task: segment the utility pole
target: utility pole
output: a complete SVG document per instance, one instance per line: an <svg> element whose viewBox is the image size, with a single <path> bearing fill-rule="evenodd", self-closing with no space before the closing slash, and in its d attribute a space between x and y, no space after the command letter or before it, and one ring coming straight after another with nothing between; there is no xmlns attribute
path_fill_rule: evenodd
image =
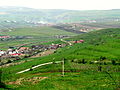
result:
<svg viewBox="0 0 120 90"><path fill-rule="evenodd" d="M62 76L64 76L64 59L63 57L62 64Z"/></svg>

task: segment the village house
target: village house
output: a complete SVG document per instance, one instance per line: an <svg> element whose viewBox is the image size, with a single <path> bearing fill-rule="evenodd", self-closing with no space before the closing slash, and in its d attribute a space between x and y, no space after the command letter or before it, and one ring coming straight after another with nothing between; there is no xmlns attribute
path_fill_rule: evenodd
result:
<svg viewBox="0 0 120 90"><path fill-rule="evenodd" d="M17 49L8 49L7 52L7 54L13 56L17 56L21 55L18 51Z"/></svg>
<svg viewBox="0 0 120 90"><path fill-rule="evenodd" d="M2 56L6 54L6 52L2 50L0 50L0 56Z"/></svg>
<svg viewBox="0 0 120 90"><path fill-rule="evenodd" d="M75 41L71 41L71 43L84 43L84 40L77 40Z"/></svg>
<svg viewBox="0 0 120 90"><path fill-rule="evenodd" d="M15 56L13 57L18 56L23 55L20 53L12 53L11 56Z"/></svg>
<svg viewBox="0 0 120 90"><path fill-rule="evenodd" d="M0 39L12 38L10 36L0 36Z"/></svg>
<svg viewBox="0 0 120 90"><path fill-rule="evenodd" d="M49 49L55 49L59 48L59 44L53 44L49 46Z"/></svg>
<svg viewBox="0 0 120 90"><path fill-rule="evenodd" d="M18 50L18 53L26 54L25 53L29 51L29 47L22 47L18 48L17 52Z"/></svg>
<svg viewBox="0 0 120 90"><path fill-rule="evenodd" d="M80 31L84 32L88 32L90 30L88 29L80 29Z"/></svg>
<svg viewBox="0 0 120 90"><path fill-rule="evenodd" d="M67 44L59 44L60 49L61 48L67 46Z"/></svg>

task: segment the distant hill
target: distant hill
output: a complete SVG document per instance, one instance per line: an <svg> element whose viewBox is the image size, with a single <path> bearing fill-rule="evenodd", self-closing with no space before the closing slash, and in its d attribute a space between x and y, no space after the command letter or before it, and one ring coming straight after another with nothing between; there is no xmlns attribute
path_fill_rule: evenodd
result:
<svg viewBox="0 0 120 90"><path fill-rule="evenodd" d="M35 25L37 24L38 26L41 22L42 24L49 23L73 23L88 22L93 23L97 22L100 23L98 22L120 21L120 9L106 10L87 10L83 11L73 10L63 10L55 9L57 10L51 9L52 10L42 9L37 9L22 7L0 7L0 28L13 26L14 27L20 26Z"/></svg>

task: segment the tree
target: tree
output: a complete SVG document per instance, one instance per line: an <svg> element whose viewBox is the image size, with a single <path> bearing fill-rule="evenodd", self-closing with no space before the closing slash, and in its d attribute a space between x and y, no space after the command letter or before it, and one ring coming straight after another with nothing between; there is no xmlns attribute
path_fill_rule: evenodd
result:
<svg viewBox="0 0 120 90"><path fill-rule="evenodd" d="M100 55L100 60L105 60L106 58L107 57L101 56Z"/></svg>

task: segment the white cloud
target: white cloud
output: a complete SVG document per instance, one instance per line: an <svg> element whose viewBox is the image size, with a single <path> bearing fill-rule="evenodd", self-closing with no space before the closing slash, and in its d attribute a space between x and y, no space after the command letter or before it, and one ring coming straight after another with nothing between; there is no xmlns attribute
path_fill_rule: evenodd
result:
<svg viewBox="0 0 120 90"><path fill-rule="evenodd" d="M84 10L99 9L116 9L114 8L118 9L116 8L120 9L120 4L119 6L120 0L0 0L0 6L23 6L35 8L48 9L71 9Z"/></svg>

